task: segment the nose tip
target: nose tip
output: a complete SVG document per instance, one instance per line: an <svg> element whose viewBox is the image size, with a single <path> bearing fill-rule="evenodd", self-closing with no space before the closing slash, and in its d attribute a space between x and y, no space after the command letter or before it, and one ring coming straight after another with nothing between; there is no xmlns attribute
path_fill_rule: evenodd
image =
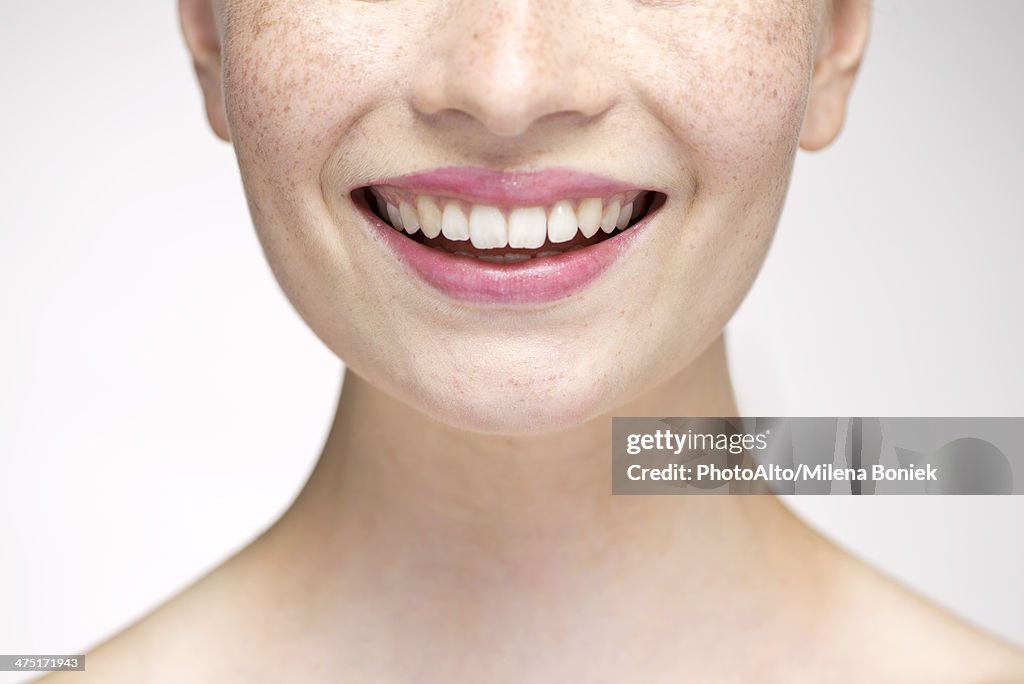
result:
<svg viewBox="0 0 1024 684"><path fill-rule="evenodd" d="M610 106L611 98L607 89L590 67L586 36L565 30L566 23L551 15L551 3L535 6L530 2L506 3L473 3L487 8L465 13L439 30L431 55L417 75L412 90L412 105L418 111L431 117L456 112L472 118L493 135L501 137L520 137L541 120L566 119L578 123L601 114Z"/></svg>
<svg viewBox="0 0 1024 684"><path fill-rule="evenodd" d="M417 110L428 115L456 112L470 117L495 136L504 137L520 137L541 120L549 120L561 117L571 119L576 122L595 117L607 108L595 87L586 88L568 73L556 73L554 69L534 69L526 70L521 65L487 66L479 64L475 74L461 76L451 70L433 81L423 81L414 105Z"/></svg>

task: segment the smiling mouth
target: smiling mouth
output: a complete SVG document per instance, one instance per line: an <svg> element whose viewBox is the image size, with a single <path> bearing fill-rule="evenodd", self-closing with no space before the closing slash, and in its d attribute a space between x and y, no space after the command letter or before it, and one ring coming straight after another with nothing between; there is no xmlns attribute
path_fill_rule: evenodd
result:
<svg viewBox="0 0 1024 684"><path fill-rule="evenodd" d="M354 191L353 198L367 207L383 222L403 236L420 244L456 256L498 264L519 264L528 260L542 260L591 247L628 231L663 204L665 197L662 193L646 190L620 192L605 196L560 199L544 205L528 206L503 206L475 203L452 197L422 194L403 188L386 185L374 185Z"/></svg>

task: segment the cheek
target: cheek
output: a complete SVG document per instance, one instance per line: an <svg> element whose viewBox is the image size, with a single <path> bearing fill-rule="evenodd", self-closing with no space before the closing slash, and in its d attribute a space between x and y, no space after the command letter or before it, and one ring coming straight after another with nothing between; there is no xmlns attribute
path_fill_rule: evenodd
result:
<svg viewBox="0 0 1024 684"><path fill-rule="evenodd" d="M700 349L718 335L749 290L764 259L780 215L795 155L809 88L813 48L813 22L808 5L782 2L760 3L738 1L723 10L691 15L671 28L650 32L647 43L651 46L648 99L670 137L680 148L678 158L684 175L693 179L694 191L688 206L681 213L680 229L666 239L665 251L673 256L665 268L674 275L665 279L653 299L657 306L651 338L684 340L670 351L669 371L686 365ZM748 13L735 9L747 5Z"/></svg>
<svg viewBox="0 0 1024 684"><path fill-rule="evenodd" d="M342 137L362 115L374 107L396 59L394 41L387 40L381 18L368 11L358 11L359 4L342 14L336 2L283 3L276 0L240 0L225 11L224 84L226 110L244 179L260 186L269 185L286 195L309 187Z"/></svg>
<svg viewBox="0 0 1024 684"><path fill-rule="evenodd" d="M655 86L648 97L657 103L661 121L685 148L685 158L700 186L715 186L716 194L769 183L775 172L791 165L806 104L812 61L814 22L810 4L792 1L739 0L719 9L704 9L678 15L672 25L648 29L645 44L650 44L647 81Z"/></svg>
<svg viewBox="0 0 1024 684"><path fill-rule="evenodd" d="M325 166L343 143L351 148L354 124L380 104L381 85L396 68L395 41L386 40L379 8L369 5L312 0L296 3L273 0L234 0L224 9L224 90L227 115L254 226L273 273L298 312L331 347L358 344L358 332L343 322L374 320L366 298L345 296L341 283L351 283L367 246L346 238L332 218L325 197L346 187L360 169L344 169L341 175L324 178Z"/></svg>

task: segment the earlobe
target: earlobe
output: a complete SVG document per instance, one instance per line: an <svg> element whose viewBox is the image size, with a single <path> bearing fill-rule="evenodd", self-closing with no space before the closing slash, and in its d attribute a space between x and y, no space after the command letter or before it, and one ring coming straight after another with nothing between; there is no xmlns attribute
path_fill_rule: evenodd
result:
<svg viewBox="0 0 1024 684"><path fill-rule="evenodd" d="M804 150L815 151L822 149L832 143L841 131L845 118L848 90L844 93L834 80L823 80L819 83L816 78L813 83L800 137L800 145Z"/></svg>
<svg viewBox="0 0 1024 684"><path fill-rule="evenodd" d="M825 44L818 54L812 79L808 104L801 133L800 144L804 149L812 151L821 149L833 142L841 130L845 119L849 97L865 51L870 25L870 0L826 0L835 4L830 14Z"/></svg>
<svg viewBox="0 0 1024 684"><path fill-rule="evenodd" d="M192 58L196 74L203 94L208 120L216 135L226 141L230 141L230 136L224 102L221 71L221 51L220 38L213 7L213 0L179 0L179 10L182 33Z"/></svg>

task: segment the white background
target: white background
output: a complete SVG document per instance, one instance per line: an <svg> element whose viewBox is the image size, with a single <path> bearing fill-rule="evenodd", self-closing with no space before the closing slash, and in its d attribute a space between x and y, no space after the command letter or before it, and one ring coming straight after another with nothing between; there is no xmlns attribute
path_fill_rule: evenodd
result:
<svg viewBox="0 0 1024 684"><path fill-rule="evenodd" d="M276 287L250 226L231 150L208 133L171 2L120 0L48 3L6 0L0 12L0 327L0 653L79 653L179 590L254 536L282 512L312 467L333 410L342 365L307 330ZM759 281L731 327L730 345L742 412L751 415L1024 415L1024 279L1020 267L1024 246L1022 45L1019 35L1024 3L890 0L877 3L873 41L842 140L824 154L800 156L780 231ZM1024 498L834 498L790 500L813 525L920 591L972 620L1024 646ZM0 682L23 682L22 676L0 674Z"/></svg>

